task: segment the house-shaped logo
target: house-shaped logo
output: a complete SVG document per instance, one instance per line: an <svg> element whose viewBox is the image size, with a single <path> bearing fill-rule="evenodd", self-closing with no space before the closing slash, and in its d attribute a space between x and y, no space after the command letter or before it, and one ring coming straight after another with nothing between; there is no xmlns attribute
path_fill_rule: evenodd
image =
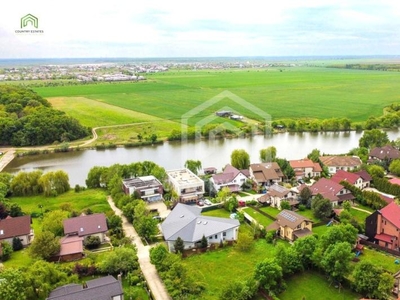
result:
<svg viewBox="0 0 400 300"><path fill-rule="evenodd" d="M27 27L30 24L36 28L38 28L38 18L30 14L28 14L21 18L21 28Z"/></svg>

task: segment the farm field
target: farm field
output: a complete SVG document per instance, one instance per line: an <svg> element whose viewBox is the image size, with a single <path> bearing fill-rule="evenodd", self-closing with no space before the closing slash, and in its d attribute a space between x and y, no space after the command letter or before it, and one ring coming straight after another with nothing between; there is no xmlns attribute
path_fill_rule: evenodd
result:
<svg viewBox="0 0 400 300"><path fill-rule="evenodd" d="M327 68L293 67L280 71L276 69L261 70L207 71L170 71L165 73L149 74L147 82L127 83L104 83L74 86L38 87L33 89L52 102L60 102L60 97L82 97L143 114L173 121L180 122L185 114L194 108L224 91L229 91L269 114L273 120L288 118L317 118L346 117L355 122L364 121L369 117L382 115L384 107L400 100L397 90L400 80L400 74L393 72L365 71ZM240 114L252 119L260 119L259 115L251 109L245 108L239 103L225 99L216 100L216 104L196 109L194 116L188 119L188 123L192 125L221 108L235 110ZM59 108L67 111L79 119L87 120L88 116L79 112L79 108L67 108L65 104L58 103ZM137 115L136 119L140 122L142 116ZM134 118L127 115L127 120ZM305 106L308 109L298 109ZM122 122L119 116L115 116Z"/></svg>

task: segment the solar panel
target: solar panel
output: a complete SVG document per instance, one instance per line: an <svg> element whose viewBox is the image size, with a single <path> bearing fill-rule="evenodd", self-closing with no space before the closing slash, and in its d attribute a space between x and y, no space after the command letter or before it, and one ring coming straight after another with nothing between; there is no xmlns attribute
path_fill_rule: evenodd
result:
<svg viewBox="0 0 400 300"><path fill-rule="evenodd" d="M283 217L291 222L295 222L298 218L295 216L286 211L283 211L279 214Z"/></svg>

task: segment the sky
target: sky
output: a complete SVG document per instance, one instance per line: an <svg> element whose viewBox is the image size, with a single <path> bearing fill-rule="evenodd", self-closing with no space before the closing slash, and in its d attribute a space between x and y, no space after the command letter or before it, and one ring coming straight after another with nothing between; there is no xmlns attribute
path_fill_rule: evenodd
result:
<svg viewBox="0 0 400 300"><path fill-rule="evenodd" d="M227 57L250 56L293 56L398 55L400 51L400 1L384 0L378 1L362 0L312 0L244 1L206 0L199 1L155 0L118 0L114 1L92 0L21 0L4 2L0 11L0 59L15 58L118 57L211 57L222 56ZM30 14L38 18L38 28L34 28L31 24L21 29L21 17ZM21 30L41 30L41 33L20 33Z"/></svg>

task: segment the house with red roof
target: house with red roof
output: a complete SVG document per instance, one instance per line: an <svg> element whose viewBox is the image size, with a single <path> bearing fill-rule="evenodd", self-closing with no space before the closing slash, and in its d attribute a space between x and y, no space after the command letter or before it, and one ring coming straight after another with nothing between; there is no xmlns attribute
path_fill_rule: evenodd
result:
<svg viewBox="0 0 400 300"><path fill-rule="evenodd" d="M307 177L309 178L314 177L320 177L321 175L322 169L319 163L314 162L311 160L307 158L303 159L297 160L290 160L289 163L290 165L293 169L295 173L296 178L299 179Z"/></svg>
<svg viewBox="0 0 400 300"><path fill-rule="evenodd" d="M6 241L12 245L13 238L15 237L20 239L23 246L28 246L34 238L34 232L31 226L31 215L24 215L26 216L12 217L9 216L5 219L0 219L0 242Z"/></svg>
<svg viewBox="0 0 400 300"><path fill-rule="evenodd" d="M363 183L362 184L362 189L365 188L370 187L372 179L372 176L365 170L359 170L361 171L353 172L358 175L362 178Z"/></svg>
<svg viewBox="0 0 400 300"><path fill-rule="evenodd" d="M366 218L365 224L366 230L366 234L369 238L369 240L373 241L383 247L394 250L399 250L400 240L400 206L394 202L388 203L388 205L381 209L376 211L372 214Z"/></svg>
<svg viewBox="0 0 400 300"><path fill-rule="evenodd" d="M336 181L334 182L340 183L341 181L345 181L355 186L360 189L364 188L363 187L363 180L361 176L355 173L348 172L343 170L338 170L331 178L331 180Z"/></svg>
<svg viewBox="0 0 400 300"><path fill-rule="evenodd" d="M313 197L317 196L319 194L325 198L329 199L333 206L340 205L343 201L348 200L353 200L354 198L353 194L342 185L330 179L325 178L321 178L309 188L311 192ZM302 185L300 188L300 190L306 186Z"/></svg>
<svg viewBox="0 0 400 300"><path fill-rule="evenodd" d="M217 192L224 187L228 187L232 192L237 192L242 190L242 187L248 178L248 170L240 170L236 168L229 164L227 164L224 169L222 173L216 174L213 175L210 180L213 184L214 188Z"/></svg>
<svg viewBox="0 0 400 300"><path fill-rule="evenodd" d="M67 219L63 221L64 231L65 236L78 236L84 238L88 236L98 236L101 242L105 242L106 233L108 229L106 221L106 217L104 213L98 213L96 214L86 215Z"/></svg>

